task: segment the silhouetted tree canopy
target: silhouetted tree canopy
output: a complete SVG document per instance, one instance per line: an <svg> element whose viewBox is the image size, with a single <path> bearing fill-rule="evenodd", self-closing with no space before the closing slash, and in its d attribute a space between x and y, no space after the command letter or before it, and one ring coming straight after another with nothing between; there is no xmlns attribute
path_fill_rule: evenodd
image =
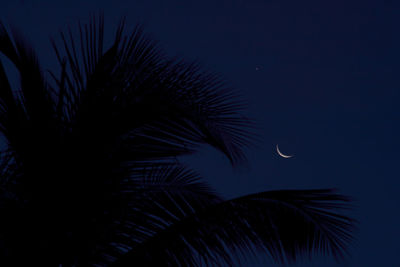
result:
<svg viewBox="0 0 400 267"><path fill-rule="evenodd" d="M14 30L10 32L0 23L0 53L12 62L19 74L18 88L12 88L4 68L4 61L0 61L0 131L4 140L0 169L0 266L122 266L167 266L234 265L238 258L250 256L262 250L278 262L292 262L303 256L310 256L316 254L331 255L339 259L345 254L352 238L353 220L342 214L339 209L348 207L348 198L330 190L288 190L264 192L224 201L195 171L177 161L176 157L196 152L201 145L210 145L223 153L234 166L246 160L243 150L252 141L251 124L241 113L242 103L217 75L202 71L198 65L167 57L153 40L145 35L139 25L128 36L124 32L124 21L118 27L111 47L104 48L103 17L93 18L89 24L79 25L76 38L71 30L61 33L59 41L52 41L61 70L45 75L31 46Z"/></svg>

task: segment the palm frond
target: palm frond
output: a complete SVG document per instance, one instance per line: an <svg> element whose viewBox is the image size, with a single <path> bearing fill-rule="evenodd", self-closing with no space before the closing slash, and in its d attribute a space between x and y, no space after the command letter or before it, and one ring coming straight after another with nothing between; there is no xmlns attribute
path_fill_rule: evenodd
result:
<svg viewBox="0 0 400 267"><path fill-rule="evenodd" d="M139 265L145 263L151 266L199 266L201 262L209 266L217 266L225 264L232 265L240 254L247 256L251 255L254 249L265 252L277 262L292 262L303 256L311 256L315 254L331 255L339 260L346 253L349 243L352 239L353 220L338 213L338 209L346 207L347 198L330 190L281 190L254 194L223 202L185 217L178 222L157 233L121 257L113 266L130 266L134 263Z"/></svg>
<svg viewBox="0 0 400 267"><path fill-rule="evenodd" d="M243 161L244 157L242 149L252 141L249 130L252 122L238 114L241 104L234 95L225 88L223 82L213 75L200 71L198 65L179 62L170 64L158 76L161 81L160 85L152 90L144 91L143 97L139 112L150 115L144 126L136 128L131 134L131 142L141 146L145 155L153 151L156 156L156 151L165 150L171 150L171 146L181 149L186 149L189 153L195 151L198 145L205 143L213 146L224 153L233 163ZM158 83L152 81L153 85Z"/></svg>
<svg viewBox="0 0 400 267"><path fill-rule="evenodd" d="M0 84L1 88L0 101L2 107L0 113L0 129L6 139L8 146L18 152L20 160L36 149L31 145L42 143L43 139L51 139L56 135L57 123L54 117L54 101L49 91L36 55L33 49L24 40L14 28L10 36L4 24L0 23L0 53L10 60L14 65L19 73L20 79L19 88L12 89L3 68L3 64L0 61Z"/></svg>
<svg viewBox="0 0 400 267"><path fill-rule="evenodd" d="M125 209L123 220L115 221L114 226L116 233L113 237L109 246L99 254L98 258L106 262L119 257L128 250L141 244L152 236L178 222L190 214L207 208L221 202L221 198L206 183L201 181L201 177L189 169L179 165L166 165L145 169L140 173L136 173L121 183L118 193L118 198L123 200L129 206Z"/></svg>
<svg viewBox="0 0 400 267"><path fill-rule="evenodd" d="M21 91L20 96L26 110L28 116L32 119L43 120L52 116L53 103L48 91L46 83L36 55L32 47L30 47L20 35L17 30L13 29L12 38L8 33L3 23L0 23L0 52L10 60L16 67L20 75L21 85L20 83Z"/></svg>
<svg viewBox="0 0 400 267"><path fill-rule="evenodd" d="M234 163L244 160L242 148L251 141L249 130L251 125L249 120L239 115L241 104L216 75L200 71L198 64L189 64L179 60L171 60L166 58L156 42L152 41L138 25L130 36L123 35L124 21L119 25L114 42L111 47L103 53L103 21L101 17L98 23L94 20L88 25L80 26L81 37L79 42L74 41L72 34L60 34L66 56L63 56L56 44L53 45L62 68L66 63L67 69L63 77L55 80L63 89L62 93L71 127L79 129L80 133L87 131L87 135L93 137L94 133L101 139L116 139L129 136L129 143L137 154L142 153L147 160L194 152L199 144L209 144L221 151Z"/></svg>

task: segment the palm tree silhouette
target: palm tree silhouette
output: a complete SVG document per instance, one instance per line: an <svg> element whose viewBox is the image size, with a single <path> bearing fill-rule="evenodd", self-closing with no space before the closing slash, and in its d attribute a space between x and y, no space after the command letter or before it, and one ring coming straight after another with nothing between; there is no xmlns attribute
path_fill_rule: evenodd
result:
<svg viewBox="0 0 400 267"><path fill-rule="evenodd" d="M262 192L225 201L196 173L179 162L176 157L196 152L200 145L210 145L225 154L235 167L246 159L242 149L252 141L251 123L240 115L241 103L217 76L200 70L197 65L166 57L152 40L137 26L130 36L124 34L124 21L119 25L112 46L105 51L103 47L103 17L93 18L89 24L79 26L78 39L74 39L71 30L61 34L61 47L52 41L61 68L58 73L50 72L52 79L46 79L33 50L16 31L8 32L4 24L0 24L0 52L4 56L0 64L0 129L4 142L1 154L0 179L0 262L2 266L207 266L234 265L237 260L261 250L277 262L294 262L300 257L322 253L339 259L347 253L347 248L352 239L353 219L338 213L339 209L347 207L348 199L332 190L289 190ZM12 88L4 68L4 58L12 62L19 74L18 90Z"/></svg>

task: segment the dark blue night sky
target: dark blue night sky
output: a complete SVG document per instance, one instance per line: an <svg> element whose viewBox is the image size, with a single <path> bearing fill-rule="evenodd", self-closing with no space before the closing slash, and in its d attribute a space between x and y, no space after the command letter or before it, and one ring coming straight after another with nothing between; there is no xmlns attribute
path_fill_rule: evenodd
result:
<svg viewBox="0 0 400 267"><path fill-rule="evenodd" d="M149 33L157 39L168 54L199 61L204 68L221 74L232 87L238 90L249 104L247 115L255 119L259 127L260 142L248 150L249 165L234 171L225 158L209 148L201 153L186 160L209 180L225 197L233 197L252 192L277 189L336 188L355 199L352 214L360 223L351 258L339 265L330 259L319 259L299 266L399 266L400 210L399 182L400 150L400 29L400 5L394 1L321 1L227 0L179 1L175 0L87 1L81 1L1 0L0 19L15 26L29 38L37 49L45 68L52 68L57 64L48 38L70 24L73 29L78 20L88 21L89 16L103 9L109 41L120 17L125 16L132 29L136 22L141 22ZM283 159L274 151L278 143L283 153L296 155L290 159ZM261 259L260 263L247 266L264 266L268 262Z"/></svg>

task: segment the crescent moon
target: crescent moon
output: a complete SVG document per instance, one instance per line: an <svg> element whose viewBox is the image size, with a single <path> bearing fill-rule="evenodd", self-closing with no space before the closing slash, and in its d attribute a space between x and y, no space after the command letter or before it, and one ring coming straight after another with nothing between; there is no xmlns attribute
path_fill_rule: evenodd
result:
<svg viewBox="0 0 400 267"><path fill-rule="evenodd" d="M292 155L286 155L282 153L279 149L278 144L276 146L277 152L281 157L286 158L290 158L294 156Z"/></svg>

